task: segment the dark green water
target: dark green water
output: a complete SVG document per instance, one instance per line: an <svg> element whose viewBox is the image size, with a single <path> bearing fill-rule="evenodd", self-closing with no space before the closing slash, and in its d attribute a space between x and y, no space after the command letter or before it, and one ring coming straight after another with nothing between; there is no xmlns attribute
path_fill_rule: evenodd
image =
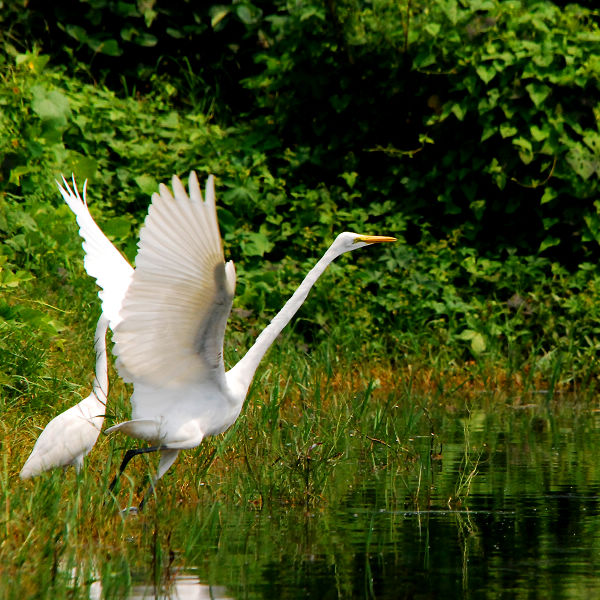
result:
<svg viewBox="0 0 600 600"><path fill-rule="evenodd" d="M405 440L396 459L382 458L357 465L349 461L336 466L333 485L344 497L332 507L324 502L308 509L301 507L213 509L202 514L203 532L189 549L175 554L157 589L148 585L148 573L138 573L128 597L269 599L342 598L402 599L497 598L600 598L600 416L593 407L579 408L571 402L564 405L504 409L501 415L478 412L442 415L434 424L436 435ZM103 581L97 581L90 590L91 597L101 597Z"/></svg>

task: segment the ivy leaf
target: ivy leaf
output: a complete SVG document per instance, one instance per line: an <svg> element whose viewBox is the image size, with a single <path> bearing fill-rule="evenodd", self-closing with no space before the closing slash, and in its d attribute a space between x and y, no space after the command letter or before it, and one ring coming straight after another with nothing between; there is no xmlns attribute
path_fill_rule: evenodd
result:
<svg viewBox="0 0 600 600"><path fill-rule="evenodd" d="M7 268L0 267L0 288L14 288L19 286L23 282L33 279L33 275L27 271L19 270L15 272Z"/></svg>
<svg viewBox="0 0 600 600"><path fill-rule="evenodd" d="M452 106L451 111L456 117L459 121L463 121L465 117L466 113L466 109L462 106L457 103Z"/></svg>
<svg viewBox="0 0 600 600"><path fill-rule="evenodd" d="M265 234L258 232L246 232L241 241L241 245L242 251L245 256L264 256L264 254L272 249L274 245Z"/></svg>
<svg viewBox="0 0 600 600"><path fill-rule="evenodd" d="M94 158L82 155L74 151L70 153L68 161L70 172L75 173L78 180L93 180L98 170L98 163Z"/></svg>
<svg viewBox="0 0 600 600"><path fill-rule="evenodd" d="M179 114L175 111L170 111L165 117L161 118L160 122L161 126L172 129L177 129L180 125Z"/></svg>
<svg viewBox="0 0 600 600"><path fill-rule="evenodd" d="M344 179L349 188L353 188L358 177L358 173L356 172L345 172L340 175L340 177Z"/></svg>
<svg viewBox="0 0 600 600"><path fill-rule="evenodd" d="M17 54L15 58L15 63L18 65L27 65L30 71L37 73L41 73L50 59L50 55L38 55L34 53L28 52L24 54Z"/></svg>
<svg viewBox="0 0 600 600"><path fill-rule="evenodd" d="M548 186L546 186L544 190L544 192L540 201L540 204L545 204L552 201L552 200L558 196L558 194L556 190Z"/></svg>
<svg viewBox="0 0 600 600"><path fill-rule="evenodd" d="M77 41L81 43L87 43L88 37L88 33L83 27L69 24L65 26L65 30L67 34Z"/></svg>
<svg viewBox="0 0 600 600"><path fill-rule="evenodd" d="M120 216L118 217L114 217L105 221L102 226L104 232L111 240L125 240L131 231L132 225L131 220L126 216Z"/></svg>
<svg viewBox="0 0 600 600"><path fill-rule="evenodd" d="M31 104L33 111L39 116L41 120L51 122L58 127L65 127L71 113L68 98L58 90L46 90L42 85L37 85L32 88L33 99Z"/></svg>
<svg viewBox="0 0 600 600"><path fill-rule="evenodd" d="M142 191L147 195L151 195L158 190L158 183L153 177L149 175L144 174L137 177L135 177L135 181Z"/></svg>
<svg viewBox="0 0 600 600"><path fill-rule="evenodd" d="M486 344L484 336L480 333L474 330L470 329L466 329L456 336L458 339L470 342L471 349L475 355L483 353L486 349Z"/></svg>
<svg viewBox="0 0 600 600"><path fill-rule="evenodd" d="M492 64L486 65L481 64L476 67L476 71L478 76L482 79L485 84L489 83L493 79L496 74L496 70Z"/></svg>
<svg viewBox="0 0 600 600"><path fill-rule="evenodd" d="M120 56L123 52L118 43L116 39L111 39L101 40L95 37L93 37L86 40L89 47L95 52L115 57Z"/></svg>
<svg viewBox="0 0 600 600"><path fill-rule="evenodd" d="M541 142L549 137L550 133L547 129L540 129L537 125L532 125L530 130L532 137L535 141Z"/></svg>
<svg viewBox="0 0 600 600"><path fill-rule="evenodd" d="M500 125L499 130L502 137L505 138L512 137L517 134L518 130L517 128L513 126L508 123Z"/></svg>
<svg viewBox="0 0 600 600"><path fill-rule="evenodd" d="M485 339L482 334L476 333L471 340L471 348L473 353L477 355L483 353L486 349L486 344Z"/></svg>
<svg viewBox="0 0 600 600"><path fill-rule="evenodd" d="M548 248L555 246L556 246L560 243L561 239L553 236L547 236L541 243L539 249L540 252L542 252Z"/></svg>
<svg viewBox="0 0 600 600"><path fill-rule="evenodd" d="M230 7L222 5L213 5L209 10L209 14L211 18L211 27L216 30L221 29L220 25L223 20L231 11Z"/></svg>
<svg viewBox="0 0 600 600"><path fill-rule="evenodd" d="M246 25L252 25L258 22L262 14L262 10L253 5L249 3L246 3L235 6L234 10L239 19Z"/></svg>
<svg viewBox="0 0 600 600"><path fill-rule="evenodd" d="M539 107L547 98L551 91L550 87L540 83L529 83L525 88L536 107Z"/></svg>
<svg viewBox="0 0 600 600"><path fill-rule="evenodd" d="M181 31L180 30L173 28L169 27L165 30L167 35L176 39L183 39L186 35Z"/></svg>
<svg viewBox="0 0 600 600"><path fill-rule="evenodd" d="M600 175L600 159L586 150L581 146L573 146L567 155L566 160L576 173L585 180L587 180L595 173Z"/></svg>
<svg viewBox="0 0 600 600"><path fill-rule="evenodd" d="M429 24L425 25L425 30L433 37L437 37L441 29L441 28L440 24L436 23L427 23Z"/></svg>
<svg viewBox="0 0 600 600"><path fill-rule="evenodd" d="M456 25L458 18L458 6L456 0L446 0L445 2L441 2L440 6L443 12L453 25Z"/></svg>
<svg viewBox="0 0 600 600"><path fill-rule="evenodd" d="M428 50L418 53L413 60L414 67L418 69L427 67L436 62L436 55L432 52Z"/></svg>
<svg viewBox="0 0 600 600"><path fill-rule="evenodd" d="M141 46L146 47L154 47L158 43L158 39L154 35L147 33L140 33L135 39L135 43Z"/></svg>

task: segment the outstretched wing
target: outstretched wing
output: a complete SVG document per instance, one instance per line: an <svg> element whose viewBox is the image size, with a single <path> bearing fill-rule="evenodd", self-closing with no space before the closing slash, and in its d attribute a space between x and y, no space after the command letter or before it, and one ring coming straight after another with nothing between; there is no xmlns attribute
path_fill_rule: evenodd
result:
<svg viewBox="0 0 600 600"><path fill-rule="evenodd" d="M87 180L84 184L82 201L74 179L72 189L63 176L64 187L57 181L59 189L65 201L75 215L80 228L79 232L84 241L82 245L85 252L84 265L88 274L94 278L102 289L99 293L102 303L102 311L109 320L111 329L114 329L121 319L120 314L121 305L133 274L133 269L126 260L103 233L95 222L90 213L87 205L86 196Z"/></svg>
<svg viewBox="0 0 600 600"><path fill-rule="evenodd" d="M173 177L172 184L174 195L162 183L158 194L154 194L147 218L141 231L135 272L122 304L122 320L114 331L115 352L120 373L126 380L141 381L162 387L183 385L210 377L220 381L224 375L222 351L225 326L231 309L235 285L235 271L232 262L225 264L217 220L213 177L209 176L203 201L196 175L192 172L189 178L189 197L178 177Z"/></svg>

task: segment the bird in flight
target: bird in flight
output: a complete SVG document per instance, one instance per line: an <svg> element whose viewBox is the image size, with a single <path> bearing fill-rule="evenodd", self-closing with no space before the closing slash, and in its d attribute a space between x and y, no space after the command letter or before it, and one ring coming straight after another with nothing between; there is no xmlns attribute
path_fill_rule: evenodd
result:
<svg viewBox="0 0 600 600"><path fill-rule="evenodd" d="M19 474L22 479L28 479L38 475L45 471L58 467L66 468L72 465L79 472L83 465L84 458L95 445L103 424L108 391L108 378L106 344L106 334L109 323L103 313L98 320L95 335L96 369L92 393L88 397L51 420L39 436L30 455Z"/></svg>
<svg viewBox="0 0 600 600"><path fill-rule="evenodd" d="M189 195L178 177L172 177L172 193L163 183L153 196L140 236L134 269L101 231L88 210L85 183L82 199L74 181L72 189L63 176L63 185L58 184L62 196L75 215L83 241L85 270L98 282L103 313L112 331L117 370L124 381L133 383L132 419L107 428L106 433L119 431L131 437L148 442L151 446L127 451L118 473L122 473L131 458L140 453L160 451L160 460L150 491L175 461L180 451L198 446L205 437L222 433L236 421L257 367L267 350L304 302L311 288L330 263L343 253L370 245L395 241L394 237L364 235L346 232L340 234L241 360L226 372L223 357L224 335L234 296L236 277L233 261L225 262L217 218L213 176L208 177L203 198L196 174L191 171L188 184Z"/></svg>

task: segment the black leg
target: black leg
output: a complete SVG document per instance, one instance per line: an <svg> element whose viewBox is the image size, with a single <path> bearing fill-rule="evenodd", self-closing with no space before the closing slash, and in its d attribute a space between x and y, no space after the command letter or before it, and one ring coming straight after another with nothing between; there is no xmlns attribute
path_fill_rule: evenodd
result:
<svg viewBox="0 0 600 600"><path fill-rule="evenodd" d="M163 446L160 447L161 455L156 476L152 478L150 485L145 495L143 496L138 509L141 511L148 497L154 494L155 486L157 482L166 472L172 465L176 459L179 453L179 449L174 449Z"/></svg>
<svg viewBox="0 0 600 600"><path fill-rule="evenodd" d="M111 493L118 480L128 464L134 456L141 454L158 451L162 449L160 446L153 446L153 447L133 449L128 450L125 454L119 469L111 483L108 489Z"/></svg>

